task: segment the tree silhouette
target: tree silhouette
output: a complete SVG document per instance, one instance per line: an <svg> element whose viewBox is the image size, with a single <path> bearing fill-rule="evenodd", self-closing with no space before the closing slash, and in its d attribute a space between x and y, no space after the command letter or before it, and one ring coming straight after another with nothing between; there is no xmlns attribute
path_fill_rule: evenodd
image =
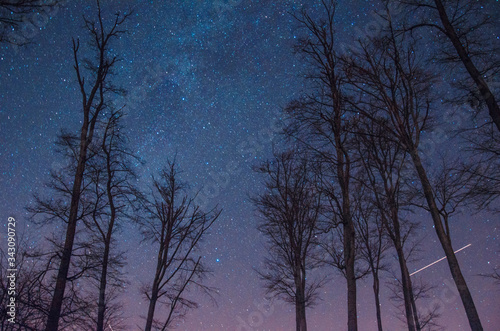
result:
<svg viewBox="0 0 500 331"><path fill-rule="evenodd" d="M465 69L469 78L464 85L463 80L459 86L467 92L466 100L475 106L486 105L490 117L497 130L497 135L500 130L500 108L498 102L498 97L491 80L498 74L500 66L499 47L492 42L489 31L496 30L495 18L484 9L485 4L477 2L460 0L451 2L439 0L427 1L413 0L411 1L401 1L405 6L409 14L406 18L404 30L409 31L425 27L430 29L442 38L441 49L442 55L437 58L446 63L451 63L453 69L456 73L459 66L453 65L459 62Z"/></svg>
<svg viewBox="0 0 500 331"><path fill-rule="evenodd" d="M313 152L315 158L319 158L322 170L322 191L333 207L332 229L336 229L340 225L339 231L342 238L342 256L347 286L348 331L357 331L357 324L356 281L358 277L355 266L356 254L356 236L353 216L351 190L351 186L355 164L352 151L349 147L353 140L352 127L356 124L356 119L350 116L347 106L344 86L346 81L336 49L335 36L335 24L334 20L336 7L335 1L324 1L323 6L325 14L325 21L315 20L304 10L295 18L307 33L307 37L303 38L296 47L297 51L310 66L310 71L307 81L310 85L312 92L301 99L291 102L286 109L290 124L285 133L293 139L302 143L303 147Z"/></svg>
<svg viewBox="0 0 500 331"><path fill-rule="evenodd" d="M445 252L450 270L460 295L472 329L477 330L483 330L475 305L453 249L447 218L442 215L438 206L438 201L420 151L420 144L422 133L430 128L435 102L433 94L431 90L434 78L432 74L424 70L418 58L414 40L406 39L404 35L397 36L389 19L389 32L384 36L373 41L370 47L358 54L363 61L356 66L351 59L351 74L360 77L354 87L369 97L365 108L357 107L362 115L377 122L389 136L392 141L396 142L408 155L420 184L427 207L431 215L436 233Z"/></svg>
<svg viewBox="0 0 500 331"><path fill-rule="evenodd" d="M109 55L110 41L125 32L119 29L129 15L117 14L110 29L106 30L102 15L99 1L97 1L98 14L96 23L85 18L86 28L89 32L96 57L95 62L86 61L83 69L80 64L79 53L80 44L78 40L73 40L74 67L82 98L82 125L79 136L77 154L77 163L73 173L73 182L71 190L71 197L64 246L62 250L57 280L47 321L46 331L57 331L71 260L79 216L78 213L83 179L88 159L88 150L93 140L97 122L99 117L105 110L107 104L106 97L108 93L116 90L109 82L111 71L117 61L117 57ZM90 78L86 80L84 74L85 69L90 73ZM90 83L89 89L85 83Z"/></svg>
<svg viewBox="0 0 500 331"><path fill-rule="evenodd" d="M136 159L127 148L128 139L124 129L121 124L123 113L121 109L112 111L106 122L100 124L99 134L95 139L94 154L87 166L87 175L90 179L88 189L93 208L89 217L83 219L84 223L88 229L88 234L96 244L95 249L99 266L91 276L95 280L98 291L97 318L96 331L103 331L106 325L110 324L109 319L113 318L111 313L118 310L116 304L112 305L110 299L116 295L116 290L120 288L124 282L121 273L125 258L124 252L117 251L115 235L122 222L131 218L138 201L141 197L137 190L131 183L137 178L131 167L131 162ZM117 325L117 321L113 321L113 325Z"/></svg>
<svg viewBox="0 0 500 331"><path fill-rule="evenodd" d="M320 228L321 212L321 196L316 189L313 176L306 160L300 159L293 151L276 154L274 159L259 166L256 171L265 177L265 191L253 198L253 202L257 208L262 219L258 229L266 237L269 247L269 256L265 259L264 271L257 271L264 281L267 292L295 305L296 317L296 331L307 331L306 314L306 308L313 305L317 297L317 290L325 283L325 278L320 278L316 280L310 276L310 271L318 267L320 262L319 237L322 232Z"/></svg>
<svg viewBox="0 0 500 331"><path fill-rule="evenodd" d="M143 205L145 214L140 221L144 239L151 242L157 249L156 266L152 283L143 289L149 303L145 331L149 331L154 327L160 330L167 330L177 318L182 318L188 310L197 307L197 303L184 295L193 287L209 295L213 289L205 286L202 282L209 272L203 264L200 256L196 256L202 238L220 215L221 211L215 208L207 212L202 211L186 193L186 186L179 181L176 165L172 161L161 173L160 179L153 179L153 190L150 198L144 200ZM166 305L168 314L163 321L154 318L160 304Z"/></svg>

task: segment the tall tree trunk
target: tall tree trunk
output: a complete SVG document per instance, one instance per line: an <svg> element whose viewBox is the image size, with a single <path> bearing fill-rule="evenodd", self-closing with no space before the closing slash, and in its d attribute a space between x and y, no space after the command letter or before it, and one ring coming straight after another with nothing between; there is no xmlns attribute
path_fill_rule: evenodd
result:
<svg viewBox="0 0 500 331"><path fill-rule="evenodd" d="M413 289L410 276L408 276L409 284L409 291L412 308L415 324L417 331L422 331L418 315L417 307L416 306L416 302L415 298L413 294Z"/></svg>
<svg viewBox="0 0 500 331"><path fill-rule="evenodd" d="M434 0L447 37L449 38L457 52L458 56L476 85L482 98L485 102L489 110L489 114L497 128L500 132L500 109L495 97L479 71L476 67L456 33L455 29L449 20L446 10L441 0Z"/></svg>
<svg viewBox="0 0 500 331"><path fill-rule="evenodd" d="M96 331L104 331L104 321L106 306L105 295L106 291L107 279L107 273L110 247L109 242L106 242L105 247L104 253L103 260L99 290L98 313L98 315Z"/></svg>
<svg viewBox="0 0 500 331"><path fill-rule="evenodd" d="M412 290L410 277L407 266L406 261L403 250L400 244L396 244L396 250L400 267L401 275L401 279L403 291L404 304L406 317L407 321L408 331L416 331L417 329L415 319L414 312L412 308L413 304L412 303Z"/></svg>
<svg viewBox="0 0 500 331"><path fill-rule="evenodd" d="M378 272L372 270L373 282L373 287L375 300L376 308L376 313L377 321L378 331L383 331L381 315L380 301L379 292L380 292L379 281Z"/></svg>
<svg viewBox="0 0 500 331"><path fill-rule="evenodd" d="M347 289L347 293L348 323L348 331L357 331L357 313L356 290L355 260L355 232L354 227L352 223L352 219L349 217L350 222L344 225L344 243L345 247L344 252L344 256L346 268Z"/></svg>
<svg viewBox="0 0 500 331"><path fill-rule="evenodd" d="M154 315L156 303L158 299L158 284L155 282L153 285L151 297L149 301L148 314L147 313L146 325L144 331L151 331Z"/></svg>
<svg viewBox="0 0 500 331"><path fill-rule="evenodd" d="M88 137L89 124L88 113L84 120L81 131L80 140L80 152L76 172L75 172L68 223L63 251L57 276L56 283L45 330L48 331L57 331L64 295L67 278L69 270L73 247L77 224L78 211L80 199L81 189L86 163L88 143L87 141Z"/></svg>
<svg viewBox="0 0 500 331"><path fill-rule="evenodd" d="M391 217L393 228L392 232L386 223L386 226L394 245L397 255L400 268L405 312L408 329L410 331L419 331L416 313L412 308L415 307L415 303L413 295L413 288L412 288L410 275L408 269L403 247L403 243L401 237L401 230L399 218L399 213L396 207L396 201L391 198Z"/></svg>
<svg viewBox="0 0 500 331"><path fill-rule="evenodd" d="M116 218L116 208L114 202L114 198L112 190L113 184L114 172L112 168L111 152L112 148L112 144L110 141L109 151L106 147L106 143L107 129L102 144L102 149L106 156L106 170L107 174L106 191L109 204L110 218L106 234L104 238L103 237L105 246L103 259L101 276L99 290L98 315L97 326L96 331L104 331L104 321L106 306L106 300L107 274L110 249L111 242L114 225Z"/></svg>
<svg viewBox="0 0 500 331"><path fill-rule="evenodd" d="M348 162L346 162L346 171L343 170L339 172L340 183L343 194L343 233L344 257L346 272L347 289L348 331L357 331L357 297L355 266L356 235L350 208L349 183L349 171Z"/></svg>
<svg viewBox="0 0 500 331"><path fill-rule="evenodd" d="M301 287L297 289L296 297L296 301L295 305L296 309L296 330L299 331L307 331L306 317L305 304L305 291L302 285L299 286Z"/></svg>
<svg viewBox="0 0 500 331"><path fill-rule="evenodd" d="M431 185L424 167L423 167L417 148L413 147L410 152L412 159L420 180L423 190L431 215L437 235L445 253L451 273L462 301L472 331L482 331L483 328L470 291L461 271L459 264L453 249L449 235L445 230L441 221L441 216L439 213L433 194Z"/></svg>
<svg viewBox="0 0 500 331"><path fill-rule="evenodd" d="M347 289L348 331L357 331L357 306L356 297L357 293L356 284L355 264L356 242L356 234L351 212L350 179L350 170L351 164L349 155L346 149L345 143L342 139L341 133L344 131L341 113L342 106L342 102L340 93L337 89L335 80L330 81L331 94L334 100L334 116L332 126L332 131L334 135L336 156L337 158L337 177L342 195L342 215L343 235L344 257L346 272Z"/></svg>
<svg viewBox="0 0 500 331"><path fill-rule="evenodd" d="M163 245L163 241L160 241L160 248L157 259L157 266L151 292L151 296L149 302L148 312L146 321L146 325L144 331L151 331L155 310L156 305L158 298L159 291L162 271L162 266L165 262L165 260L168 256L168 252L164 252ZM164 230L162 228L162 233Z"/></svg>
<svg viewBox="0 0 500 331"><path fill-rule="evenodd" d="M413 290L411 282L411 278L408 269L401 237L401 230L399 218L399 210L396 206L397 204L392 193L392 189L386 184L385 187L387 194L392 197L389 199L390 211L390 219L393 227L391 228L386 217L382 217L382 222L391 240L396 251L400 269L404 308L407 322L408 331L416 331L420 330L417 317L416 312L413 308L416 307L413 294ZM387 178L384 178L384 182L387 182Z"/></svg>

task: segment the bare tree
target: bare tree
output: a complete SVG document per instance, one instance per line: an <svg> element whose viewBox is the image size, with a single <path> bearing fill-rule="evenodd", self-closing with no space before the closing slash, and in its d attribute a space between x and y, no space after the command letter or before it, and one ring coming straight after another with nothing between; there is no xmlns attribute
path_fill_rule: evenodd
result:
<svg viewBox="0 0 500 331"><path fill-rule="evenodd" d="M188 310L197 307L197 303L185 297L188 290L194 287L209 295L213 290L202 283L208 272L201 260L201 256L196 257L196 252L199 248L201 239L218 218L221 212L216 207L208 212L202 211L186 193L186 186L179 181L175 162L171 162L162 172L159 180L153 179L153 191L150 199L144 202L145 213L149 215L141 219L142 230L145 240L151 241L157 250L156 267L152 284L145 287L144 292L148 300L149 304L146 320L145 331L149 331L153 328L160 330L166 330L170 328L175 320L184 316ZM166 305L168 314L163 321L154 318L160 304Z"/></svg>
<svg viewBox="0 0 500 331"><path fill-rule="evenodd" d="M324 21L315 20L305 10L295 19L304 27L308 36L299 43L297 50L310 65L311 72L308 78L312 92L300 100L290 103L286 110L290 118L291 123L286 132L289 136L303 144L305 148L315 152L316 156L321 159L324 179L321 181L326 184L322 189L333 207L332 230L340 226L340 233L342 237L342 256L347 284L348 331L357 331L356 281L357 277L355 268L356 250L356 239L355 228L352 213L351 190L354 162L352 152L349 146L352 139L352 127L356 121L349 114L343 89L346 81L341 65L340 60L335 51L335 26L334 19L336 5L335 1L324 1L323 4L326 17Z"/></svg>
<svg viewBox="0 0 500 331"><path fill-rule="evenodd" d="M451 1L435 0L431 1L417 0L401 0L400 2L406 6L411 14L411 19L407 19L405 30L410 31L423 27L429 28L444 39L441 48L442 53L441 60L448 63L461 63L469 76L468 84L461 84L468 94L467 99L475 105L486 104L490 117L497 129L497 135L500 130L500 109L497 96L490 80L498 74L500 69L499 46L491 42L490 34L496 29L497 18L492 4L461 0ZM491 9L486 11L485 6Z"/></svg>
<svg viewBox="0 0 500 331"><path fill-rule="evenodd" d="M74 66L82 98L82 126L80 132L77 160L71 192L71 198L65 238L53 297L47 321L46 331L57 331L71 260L77 227L79 205L83 179L88 158L88 150L93 140L96 124L100 115L106 107L106 94L116 89L108 82L111 71L117 60L116 56L110 56L109 51L110 41L123 33L120 27L128 16L117 14L110 29L106 30L102 16L99 1L97 1L98 16L96 23L85 18L85 25L92 39L92 45L96 53L96 62L86 61L85 67L92 77L86 80L84 76L84 70L81 66L78 54L80 45L78 40L73 40ZM90 89L88 89L86 83L90 83Z"/></svg>
<svg viewBox="0 0 500 331"><path fill-rule="evenodd" d="M475 183L473 188L476 202L479 209L492 208L495 212L495 204L490 203L499 197L500 180L497 169L499 160L499 151L500 109L498 103L499 82L495 81L500 69L500 47L497 42L492 42L490 36L496 29L496 23L500 18L493 2L478 2L461 0L453 1L434 0L430 1L416 0L399 0L407 14L402 17L402 30L425 37L421 39L434 38L439 46L436 52L431 52L431 61L446 65L444 69L452 72L450 84L459 89L458 93L447 91L452 103L460 105L460 113L452 116L468 117L458 130L467 142L463 149L474 152L469 157L473 159L474 166L467 166L463 170L474 177ZM464 109L474 109L466 114ZM489 112L482 114L485 107ZM472 107L463 107L468 104Z"/></svg>
<svg viewBox="0 0 500 331"><path fill-rule="evenodd" d="M372 42L372 47L366 48L360 55L364 62L351 72L362 77L355 86L361 92L370 97L369 110L364 110L363 115L378 122L394 141L407 153L416 172L427 207L431 215L436 233L445 252L450 270L460 295L471 326L472 330L483 330L475 305L453 249L449 228L446 223L446 219L441 215L433 188L419 149L422 132L430 129L431 113L435 105L431 91L433 76L424 70L419 62L413 40L404 40L404 35L396 36L389 20L389 31L387 35Z"/></svg>
<svg viewBox="0 0 500 331"><path fill-rule="evenodd" d="M126 137L120 122L123 113L119 110L110 112L109 117L96 123L97 128L93 142L88 147L86 170L82 182L78 215L78 222L85 227L78 227L72 254L71 264L68 276L68 282L81 284L80 289L71 299L65 294L61 316L62 321L71 318L75 324L75 317L66 313L65 302L78 300L85 311L80 309L82 328L87 329L107 325L111 322L116 327L119 323L118 319L119 305L115 300L124 282L121 270L124 265L125 255L117 249L115 243L115 234L120 225L129 215L139 194L131 184L135 176L130 167L130 158L135 159L126 149ZM62 133L57 141L58 151L67 162L66 166L52 173L52 179L48 186L50 194L35 196L35 203L28 208L37 224L43 225L45 229L53 224L59 225L67 223L71 206L67 203L71 198L71 176L78 162L79 137L68 133ZM63 248L64 242L63 237L53 236L46 239L51 249L42 254L37 254L36 257L51 260L51 267L47 274L52 278Z"/></svg>
<svg viewBox="0 0 500 331"><path fill-rule="evenodd" d="M88 190L92 196L93 208L89 217L83 219L84 223L88 228L89 236L93 237L97 247L93 248L98 254L100 267L96 269L96 273L91 275L97 283L98 292L97 319L96 331L103 331L106 319L108 325L113 316L109 313L117 311L116 304L112 306L108 291L116 295L116 290L122 286L124 282L120 271L124 264L124 257L122 252L116 251L115 234L121 223L130 217L137 199L141 196L131 183L136 177L130 166L131 161L136 158L127 150L127 137L120 122L124 113L120 110L111 112L109 119L103 125L102 133L96 138L95 154L88 165L88 175L91 181ZM118 324L114 320L112 325Z"/></svg>
<svg viewBox="0 0 500 331"><path fill-rule="evenodd" d="M35 244L33 238L28 237L26 233L18 233L17 251L16 256L15 293L11 293L8 275L10 275L3 251L0 248L0 297L1 303L0 316L0 330L13 330L40 331L44 329L46 317L48 313L54 287L56 271L56 263L60 249L39 249L44 243ZM77 274L71 274L69 281L69 285L64 298L61 314L60 330L72 330L76 327L84 329L90 320L86 317L90 311L91 306L80 287L75 284L83 279ZM15 295L16 302L15 317L13 323L7 319L11 318L7 313L8 294ZM74 264L72 270L76 270Z"/></svg>
<svg viewBox="0 0 500 331"><path fill-rule="evenodd" d="M420 306L420 302L430 298L430 293L435 290L435 287L431 286L421 278L416 278L411 282L412 303L412 307L417 330L440 330L441 328L438 322L438 318L442 315L438 312L441 308L438 303L431 306L426 306L424 311L417 309L417 302ZM403 283L400 278L394 273L391 278L392 280L387 282L389 288L392 293L390 297L394 304L401 312L396 313L396 317L404 323L407 324L407 320L405 312ZM416 242L414 248L421 244ZM407 258L407 262L411 259L409 254Z"/></svg>
<svg viewBox="0 0 500 331"><path fill-rule="evenodd" d="M356 205L361 207L356 208L355 214L357 237L359 244L359 250L360 259L365 261L372 276L374 296L376 308L377 326L379 331L383 331L380 298L380 271L387 270L388 266L384 262L385 254L390 247L380 213L377 209L376 205L370 195L365 192L367 190L365 185L358 185L358 192L360 194L355 195ZM364 178L357 178L361 181L364 181Z"/></svg>
<svg viewBox="0 0 500 331"><path fill-rule="evenodd" d="M307 161L298 157L293 151L276 154L274 159L259 166L256 171L265 176L265 191L252 199L262 217L262 221L258 229L266 238L269 245L269 256L265 261L265 271L257 271L264 281L267 292L295 305L296 317L296 331L307 331L306 314L306 308L313 305L317 297L317 290L325 283L325 278L314 280L309 273L319 266L320 254L318 247L318 241L322 231L320 227L321 211L321 196L316 189L313 176Z"/></svg>
<svg viewBox="0 0 500 331"><path fill-rule="evenodd" d="M40 288L44 288L53 293L59 264L64 246L64 239L62 231L55 231L59 227L67 226L70 210L69 202L73 193L71 187L72 174L77 164L78 138L73 135L63 132L56 141L57 151L66 162L62 168L51 172L51 179L45 187L45 193L34 195L34 202L26 208L32 215L34 225L39 226L49 233L43 240L44 250L39 252L29 252L29 258L47 262L47 268L43 273L43 277L40 281ZM69 319L74 325L78 323L88 328L90 324L90 313L94 300L88 296L89 292L84 290L84 287L75 286L76 283L85 283L100 266L100 253L97 249L98 244L86 228L78 228L76 235L77 239L73 243L72 257L67 277L69 284L64 296L60 316L59 329L64 329ZM87 171L82 181L82 188L77 216L78 222L82 222L96 213L98 205L91 189L92 179ZM44 311L44 317L48 315L51 300L39 302L38 306ZM89 158L96 159L95 146L89 146ZM52 227L54 231L47 230Z"/></svg>
<svg viewBox="0 0 500 331"><path fill-rule="evenodd" d="M404 176L412 175L404 172L407 155L399 145L391 141L391 137L386 133L384 128L375 121L366 121L358 137L360 154L364 156L361 158L365 171L367 184L372 193L372 198L380 216L382 224L396 252L401 276L401 286L403 294L404 310L409 331L421 329L417 317L412 285L407 263L408 256L405 252L405 245L417 226L410 222L404 221L401 216L401 210L405 203L403 197ZM354 72L351 78L354 85L362 81L364 77L358 77ZM368 112L372 105L368 105ZM358 104L363 105L363 101ZM361 108L366 111L366 108Z"/></svg>
<svg viewBox="0 0 500 331"><path fill-rule="evenodd" d="M395 280L392 284L393 298L397 302L402 302L403 319L409 330L421 330L434 324L438 316L435 309L426 314L420 314L417 308L417 300L426 296L432 288L423 283L414 284L409 273L408 263L415 259L414 255L417 253L420 242L415 240L419 224L404 218L403 213L408 210L411 203L408 199L408 192L407 183L412 182L413 174L408 171L405 166L407 159L407 154L398 145L393 143L382 127L376 123L372 122L365 126L365 130L359 134L360 152L363 156L362 160L367 176L365 183L371 191L373 202L380 220L374 230L383 231L388 238L396 252L399 269L399 275L392 276ZM365 231L360 229L358 236L363 238Z"/></svg>

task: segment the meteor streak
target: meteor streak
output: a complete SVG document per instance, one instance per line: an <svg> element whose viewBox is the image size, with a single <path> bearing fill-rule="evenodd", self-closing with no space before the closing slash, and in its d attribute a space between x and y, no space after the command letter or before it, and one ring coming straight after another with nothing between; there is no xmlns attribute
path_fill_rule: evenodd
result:
<svg viewBox="0 0 500 331"><path fill-rule="evenodd" d="M447 258L445 256L434 262L410 274L410 276L411 276L433 265ZM467 245L455 251L454 253L456 253L472 245L470 244Z"/></svg>

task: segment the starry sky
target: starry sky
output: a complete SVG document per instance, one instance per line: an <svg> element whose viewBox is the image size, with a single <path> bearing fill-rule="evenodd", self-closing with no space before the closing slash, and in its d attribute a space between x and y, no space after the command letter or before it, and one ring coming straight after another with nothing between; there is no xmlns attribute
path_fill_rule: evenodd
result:
<svg viewBox="0 0 500 331"><path fill-rule="evenodd" d="M295 325L294 307L278 302L267 301L254 268L259 266L265 253L263 239L256 230L257 216L248 197L262 189L260 178L251 171L252 167L271 156L273 145L279 143L278 123L281 109L303 90L304 63L291 51L301 33L290 13L306 4L313 13L319 11L319 1L309 0L145 1L103 1L104 13L132 7L135 13L126 24L129 32L114 43L113 50L123 59L117 66L115 81L128 91L127 96L117 98L116 104L127 104L126 128L130 138L130 148L147 163L136 170L144 183L177 153L177 160L184 180L196 188L207 188L207 205L219 204L224 213L203 243L204 260L214 272L207 284L219 288L216 305L201 297L200 308L190 313L178 330L293 330ZM61 128L78 129L80 97L73 69L71 37L83 38L82 15L91 16L95 8L92 1L68 1L37 29L31 31L33 44L19 48L1 45L0 62L0 196L1 222L4 228L8 216L15 216L20 227L29 225L25 208L32 200L32 194L44 189L50 170L61 166L53 142ZM498 216L481 212L457 217L451 225L455 248L473 245L457 254L486 330L496 330L500 322L500 287L477 274L490 272L498 263ZM133 331L148 308L139 293L137 281L149 277L153 253L149 245L141 243L138 232L126 227L120 235L129 247L127 272L130 283L122 298L128 323ZM418 274L435 286L426 304L439 303L443 308L439 322L447 330L469 330L467 320L446 263L442 262ZM328 331L346 330L346 310L345 281L333 270L323 270L332 274L332 280L321 292L321 302L307 312L309 330ZM375 7L372 1L339 1L337 19L339 31L347 42L373 20ZM416 215L424 226L419 235L425 242L417 262L410 262L411 272L444 256L427 214ZM360 330L376 330L376 320L370 278L358 284L358 309ZM403 325L395 316L396 310L388 299L390 293L384 287L382 294L383 322L387 330L403 330Z"/></svg>

